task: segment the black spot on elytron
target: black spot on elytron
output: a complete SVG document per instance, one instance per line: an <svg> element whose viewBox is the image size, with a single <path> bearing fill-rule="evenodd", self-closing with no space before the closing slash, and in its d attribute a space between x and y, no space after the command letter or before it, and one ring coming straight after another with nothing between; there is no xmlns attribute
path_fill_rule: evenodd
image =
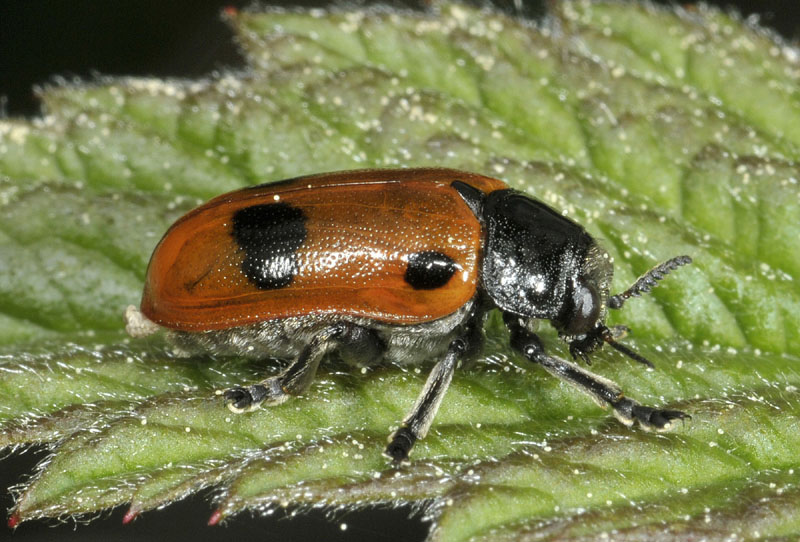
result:
<svg viewBox="0 0 800 542"><path fill-rule="evenodd" d="M408 267L404 277L406 282L415 289L434 289L444 286L450 279L456 271L457 266L452 258L440 252L434 251L422 251L410 255L408 259Z"/></svg>
<svg viewBox="0 0 800 542"><path fill-rule="evenodd" d="M279 202L270 204L255 205L243 208L234 213L232 234L236 243L246 253L240 268L245 277L261 289L276 289L288 286L298 271L299 266L296 252L305 240L307 235L305 224L307 219L302 210L285 203Z"/></svg>

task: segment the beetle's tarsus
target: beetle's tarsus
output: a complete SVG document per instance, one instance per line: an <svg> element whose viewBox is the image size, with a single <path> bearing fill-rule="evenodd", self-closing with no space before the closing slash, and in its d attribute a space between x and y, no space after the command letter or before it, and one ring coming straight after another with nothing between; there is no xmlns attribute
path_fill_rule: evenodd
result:
<svg viewBox="0 0 800 542"><path fill-rule="evenodd" d="M246 411L251 401L250 394L242 387L228 389L224 393L225 405L233 412L238 414Z"/></svg>
<svg viewBox="0 0 800 542"><path fill-rule="evenodd" d="M637 421L643 429L661 432L671 430L676 420L682 420L691 419L690 415L678 410L660 409L644 406L635 401L628 398L623 398L613 405L618 418L627 425L631 425Z"/></svg>
<svg viewBox="0 0 800 542"><path fill-rule="evenodd" d="M252 410L256 408L260 402L254 396L248 388L243 387L237 387L226 390L224 393L225 402L228 408L233 412L238 414ZM250 386L249 388L255 388L255 386Z"/></svg>
<svg viewBox="0 0 800 542"><path fill-rule="evenodd" d="M261 383L243 387L236 387L228 389L224 393L225 402L228 408L233 412L238 414L251 411L266 403L272 405L279 404L287 400L289 396L283 391L277 378L270 378Z"/></svg>
<svg viewBox="0 0 800 542"><path fill-rule="evenodd" d="M390 436L388 444L384 451L384 455L391 460L395 466L399 466L408 462L408 456L412 447L416 443L417 438L407 426L404 425L399 428Z"/></svg>

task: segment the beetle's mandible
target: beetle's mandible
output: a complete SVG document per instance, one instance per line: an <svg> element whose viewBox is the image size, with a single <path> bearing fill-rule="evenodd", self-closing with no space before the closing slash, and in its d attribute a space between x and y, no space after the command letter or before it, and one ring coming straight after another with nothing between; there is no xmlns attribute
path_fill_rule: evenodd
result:
<svg viewBox="0 0 800 542"><path fill-rule="evenodd" d="M586 392L600 404L611 406L622 423L659 431L669 429L675 420L689 418L684 412L647 407L623 395L619 387L569 361L547 354L534 329L538 320L548 320L567 343L572 357L589 362L589 355L606 343L639 362L651 363L619 342L625 328L605 326L606 310L620 308L628 298L648 292L669 272L691 261L688 256L677 256L651 269L622 294L609 295L613 269L607 254L579 224L498 180L463 171L434 169L367 170L320 174L239 190L216 198L183 216L168 230L152 254L140 309L127 308L128 333L138 337L166 327L175 343L188 352L287 358L291 364L277 376L223 392L228 408L238 413L282 402L307 390L323 357L331 352L362 366L383 360L403 364L437 360L415 405L389 439L385 454L396 463L406 461L415 442L426 435L459 361L476 355L483 341L483 325L489 310L499 309L510 332L511 347L524 357Z"/></svg>

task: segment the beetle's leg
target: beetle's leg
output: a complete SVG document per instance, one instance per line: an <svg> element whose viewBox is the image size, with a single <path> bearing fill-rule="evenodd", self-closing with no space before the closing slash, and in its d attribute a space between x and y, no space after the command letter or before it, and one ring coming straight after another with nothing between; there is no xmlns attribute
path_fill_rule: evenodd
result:
<svg viewBox="0 0 800 542"><path fill-rule="evenodd" d="M427 433L443 398L450 384L455 370L461 362L467 362L476 357L484 343L483 327L487 313L485 300L478 300L474 312L469 319L463 333L450 342L444 358L434 366L421 393L409 413L404 419L400 427L389 436L389 443L383 453L396 465L406 462L409 454L416 441L422 439Z"/></svg>
<svg viewBox="0 0 800 542"><path fill-rule="evenodd" d="M378 356L385 346L372 331L353 324L337 323L325 328L312 339L295 360L280 374L253 385L230 388L224 392L225 401L231 411L239 413L255 409L262 404L275 405L286 401L289 397L302 394L312 383L321 359L324 355L337 348L343 348L353 357Z"/></svg>
<svg viewBox="0 0 800 542"><path fill-rule="evenodd" d="M511 333L511 345L527 359L541 365L550 373L577 387L589 395L601 406L610 405L614 410L615 416L624 424L629 426L638 421L642 427L648 430L665 431L671 428L674 420L691 418L687 414L676 410L657 409L641 405L634 400L624 396L618 385L609 380L585 370L573 363L546 354L538 336L526 330L515 316L505 315L504 319Z"/></svg>
<svg viewBox="0 0 800 542"><path fill-rule="evenodd" d="M450 344L444 359L438 362L430 374L421 393L417 399L409 414L405 418L400 426L389 438L389 443L383 453L392 460L395 465L405 462L411 449L417 440L424 438L428 431L452 378L459 359L468 351L468 345L465 338L456 338Z"/></svg>

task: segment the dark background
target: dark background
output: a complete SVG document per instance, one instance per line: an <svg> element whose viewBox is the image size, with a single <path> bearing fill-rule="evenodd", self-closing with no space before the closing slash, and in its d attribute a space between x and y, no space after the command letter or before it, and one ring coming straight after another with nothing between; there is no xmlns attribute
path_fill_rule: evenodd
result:
<svg viewBox="0 0 800 542"><path fill-rule="evenodd" d="M232 40L232 33L218 16L224 6L244 7L252 4L251 0L120 0L110 2L91 0L0 0L0 98L0 111L12 116L36 114L39 110L32 87L53 81L54 76L91 78L95 74L195 77L207 74L213 70L243 65L243 60ZM710 3L734 8L744 15L759 14L763 25L774 29L788 39L800 38L800 3L796 0L717 0ZM543 0L522 0L524 16L537 17L544 13ZM283 5L323 6L329 3L322 0L274 0ZM389 4L413 7L424 4L424 0L385 0ZM513 0L492 0L503 10L514 12ZM682 3L656 0L660 4ZM369 4L363 1L348 4Z"/></svg>
<svg viewBox="0 0 800 542"><path fill-rule="evenodd" d="M218 16L223 6L247 7L251 1L229 0L119 0L111 2L100 0L0 0L0 116L36 116L40 110L33 88L54 81L56 77L92 79L95 75L129 75L167 77L199 77L221 69L243 66L243 59L233 42L231 31ZM148 512L128 526L120 525L126 507L120 507L87 525L69 523L53 527L43 522L24 523L13 533L0 525L0 540L28 541L57 539L61 541L97 539L107 541L159 540L256 540L305 541L315 538L327 541L419 541L425 537L428 525L410 517L410 509L374 509L357 512L336 512L331 519L324 511L311 511L290 519L281 514L268 518L241 515L221 528L204 526L212 510L205 493L174 504L162 511ZM743 0L709 2L734 8L744 15L759 14L761 23L793 41L800 37L800 2L796 0ZM6 488L22 481L44 454L40 449L7 457L0 462L0 511L10 508L13 502ZM542 1L524 0L523 15L536 18L543 13ZM501 9L514 12L512 0L494 0ZM289 2L290 5L325 6L326 1ZM391 4L415 8L419 3L408 0Z"/></svg>

